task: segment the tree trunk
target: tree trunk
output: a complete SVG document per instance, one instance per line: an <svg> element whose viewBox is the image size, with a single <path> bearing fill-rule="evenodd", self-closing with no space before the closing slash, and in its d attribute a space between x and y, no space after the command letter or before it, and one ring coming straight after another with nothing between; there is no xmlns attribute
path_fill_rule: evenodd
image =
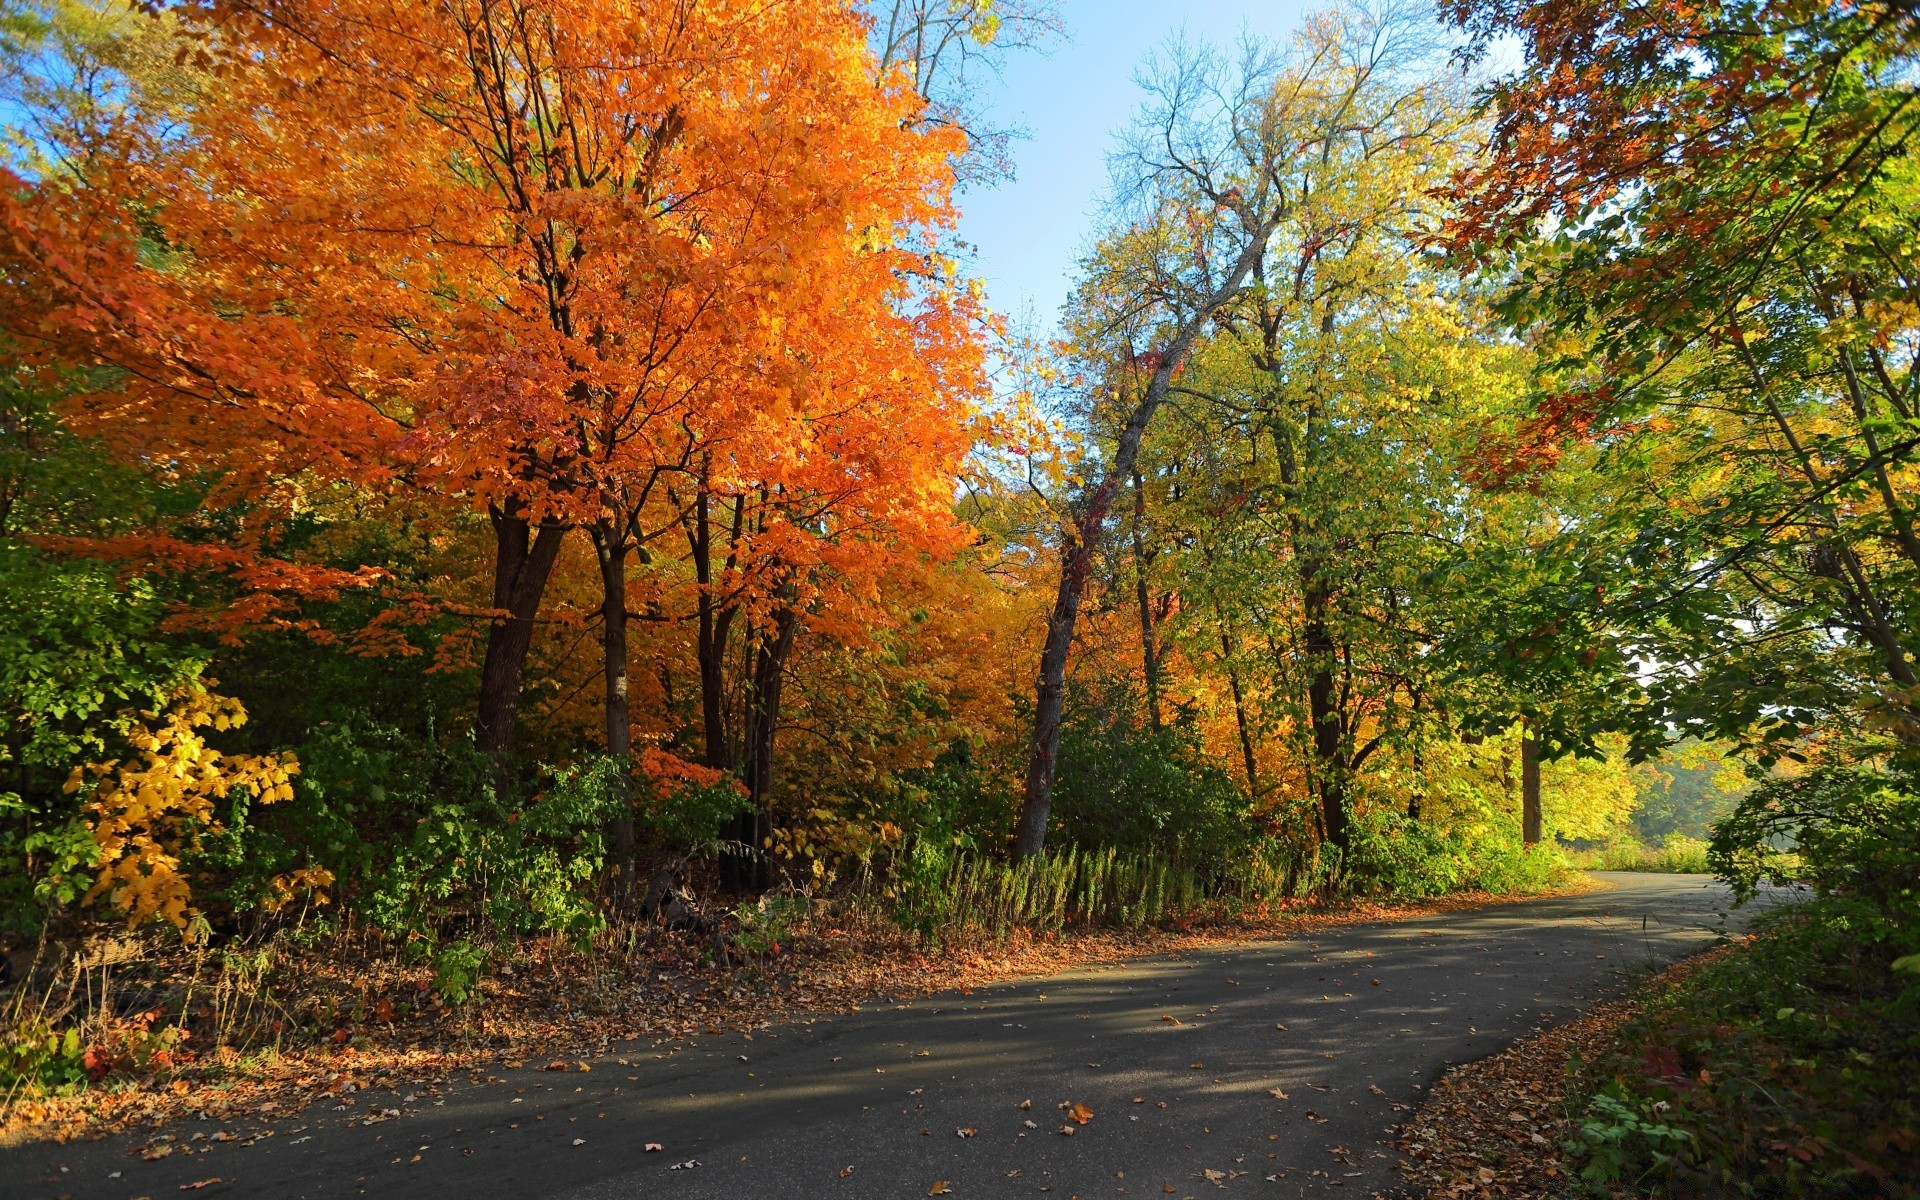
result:
<svg viewBox="0 0 1920 1200"><path fill-rule="evenodd" d="M730 629L737 606L719 604L712 590L712 532L709 494L703 477L695 502L693 526L689 540L698 587L696 653L700 679L700 695L705 765L718 770L732 770L736 765L727 743L724 703L724 664Z"/></svg>
<svg viewBox="0 0 1920 1200"><path fill-rule="evenodd" d="M1541 780L1539 746L1530 722L1523 726L1523 735L1521 744L1523 841L1528 847L1538 843L1542 837Z"/></svg>
<svg viewBox="0 0 1920 1200"><path fill-rule="evenodd" d="M1424 758L1421 744L1417 739L1412 750L1412 765L1415 778L1415 783L1409 795L1406 813L1408 821L1420 821L1424 786Z"/></svg>
<svg viewBox="0 0 1920 1200"><path fill-rule="evenodd" d="M490 509L489 514L496 540L493 607L506 613L491 621L483 664L476 725L479 747L494 757L509 776L516 743L518 701L538 610L566 532L566 526L544 521L535 529L515 501Z"/></svg>
<svg viewBox="0 0 1920 1200"><path fill-rule="evenodd" d="M1136 578L1136 596L1139 614L1147 710L1150 731L1156 736L1161 732L1162 724L1159 685L1159 659L1148 579L1148 559L1144 538L1145 505L1143 481L1140 471L1136 470L1130 474L1134 499L1134 521L1132 531L1132 547Z"/></svg>
<svg viewBox="0 0 1920 1200"><path fill-rule="evenodd" d="M1349 843L1346 807L1347 769L1344 737L1334 678L1335 646L1325 615L1329 600L1324 591L1310 582L1303 595L1305 614L1303 638L1307 658L1313 665L1308 688L1309 711L1323 839L1344 853ZM1318 570L1304 572L1311 581Z"/></svg>
<svg viewBox="0 0 1920 1200"><path fill-rule="evenodd" d="M745 771L751 807L737 819L732 839L745 849L731 852L734 863L722 862L722 880L741 890L763 892L772 885L768 840L772 837L771 790L773 775L773 754L786 663L799 625L796 612L783 606L774 613L772 635L762 639L755 653L748 720Z"/></svg>
<svg viewBox="0 0 1920 1200"><path fill-rule="evenodd" d="M1091 569L1093 549L1085 537L1088 523L1097 531L1101 520L1084 521L1063 548L1061 575L1040 662L1040 673L1036 691L1035 724L1022 808L1015 836L1014 857L1019 860L1040 852L1044 846L1064 708L1065 673L1079 607ZM1104 518L1104 503L1098 517Z"/></svg>
<svg viewBox="0 0 1920 1200"><path fill-rule="evenodd" d="M625 529L617 519L601 518L593 526L593 538L603 582L603 638L605 697L605 743L607 756L619 765L612 780L614 812L609 824L618 890L629 893L633 884L635 832L631 804L631 721L630 716L625 565L629 547Z"/></svg>
<svg viewBox="0 0 1920 1200"><path fill-rule="evenodd" d="M1220 630L1221 646L1234 706L1238 736L1242 753L1249 798L1256 802L1261 794L1257 777L1257 761L1245 706L1243 690L1238 671L1232 664L1233 646L1224 625Z"/></svg>

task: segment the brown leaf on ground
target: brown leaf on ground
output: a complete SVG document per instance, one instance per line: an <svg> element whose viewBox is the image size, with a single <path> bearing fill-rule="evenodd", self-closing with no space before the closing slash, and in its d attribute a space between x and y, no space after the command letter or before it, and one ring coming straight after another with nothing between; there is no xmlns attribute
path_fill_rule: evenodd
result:
<svg viewBox="0 0 1920 1200"><path fill-rule="evenodd" d="M1577 1020L1520 1041L1499 1054L1449 1070L1399 1132L1396 1146L1408 1159L1399 1164L1413 1195L1439 1200L1565 1200L1578 1194L1559 1149L1572 1132L1576 1117L1564 1105L1570 1060L1593 1063L1609 1048L1621 1024L1638 1012L1637 1002L1623 999L1602 1003ZM1726 951L1713 950L1670 967L1655 985L1666 988ZM1499 1163L1497 1171L1484 1166L1485 1161Z"/></svg>

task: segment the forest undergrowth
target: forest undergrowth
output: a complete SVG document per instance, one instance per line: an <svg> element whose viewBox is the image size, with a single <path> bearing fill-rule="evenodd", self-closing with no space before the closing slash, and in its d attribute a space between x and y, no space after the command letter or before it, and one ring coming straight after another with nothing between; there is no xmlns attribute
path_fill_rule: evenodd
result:
<svg viewBox="0 0 1920 1200"><path fill-rule="evenodd" d="M1198 899L1130 924L1060 918L996 924L1005 908L955 912L936 929L915 928L872 898L852 892L834 900L775 895L731 911L688 901L727 914L704 929L669 929L659 917L615 919L584 942L547 936L425 947L360 925L339 929L293 926L219 952L186 946L169 934L104 931L36 962L9 993L0 1056L0 1144L73 1136L202 1114L229 1121L284 1115L376 1076L406 1077L544 1060L554 1070L579 1070L620 1042L752 1029L805 1015L852 1011L946 989L967 989L1081 966L1271 938L1296 937L1340 925L1429 914L1545 894L1572 894L1595 887L1585 876L1556 872L1506 894L1466 891L1415 899L1295 897L1266 900Z"/></svg>

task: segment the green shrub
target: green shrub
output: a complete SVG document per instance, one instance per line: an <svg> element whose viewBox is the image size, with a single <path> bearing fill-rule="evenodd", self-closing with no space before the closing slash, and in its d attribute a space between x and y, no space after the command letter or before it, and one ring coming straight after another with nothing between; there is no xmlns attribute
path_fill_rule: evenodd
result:
<svg viewBox="0 0 1920 1200"><path fill-rule="evenodd" d="M806 916L810 904L806 896L788 893L764 896L756 901L739 906L731 914L739 927L730 940L733 947L753 956L763 956L780 953L782 944L791 942L795 932Z"/></svg>
<svg viewBox="0 0 1920 1200"><path fill-rule="evenodd" d="M1154 734L1135 724L1128 704L1110 711L1094 705L1072 711L1063 725L1052 811L1056 831L1049 834L1049 844L1166 855L1197 863L1220 862L1249 851L1265 833L1252 818L1246 798L1225 770L1208 761L1189 721L1177 722Z"/></svg>
<svg viewBox="0 0 1920 1200"><path fill-rule="evenodd" d="M1349 824L1350 840L1344 872L1349 889L1358 892L1413 897L1437 895L1459 888L1471 868L1457 840L1444 835L1431 825L1390 810L1375 810L1355 815Z"/></svg>
<svg viewBox="0 0 1920 1200"><path fill-rule="evenodd" d="M456 1006L463 1004L475 994L487 960L486 950L469 939L461 938L445 944L433 956L433 990L445 1003Z"/></svg>
<svg viewBox="0 0 1920 1200"><path fill-rule="evenodd" d="M1689 1148L1693 1138L1687 1130L1665 1123L1658 1116L1669 1104L1634 1096L1614 1084L1590 1097L1576 1137L1584 1160L1581 1176L1587 1183L1609 1187L1616 1185L1639 1187L1649 1174L1667 1167Z"/></svg>
<svg viewBox="0 0 1920 1200"><path fill-rule="evenodd" d="M1920 1195L1920 976L1899 966L1920 949L1920 798L1902 772L1831 767L1759 786L1715 829L1711 859L1742 899L1752 898L1763 880L1806 884L1811 898L1764 913L1751 941L1647 1002L1642 1014L1623 1029L1615 1050L1595 1065L1589 1112L1596 1129L1576 1146L1594 1183L1656 1197L1812 1197ZM1611 1103L1686 1135L1682 1138L1630 1135Z"/></svg>
<svg viewBox="0 0 1920 1200"><path fill-rule="evenodd" d="M1502 834L1483 838L1472 843L1463 852L1469 866L1460 879L1463 887L1499 894L1522 893L1545 890L1562 884L1570 868L1564 854L1557 845L1549 841L1527 846L1518 836Z"/></svg>

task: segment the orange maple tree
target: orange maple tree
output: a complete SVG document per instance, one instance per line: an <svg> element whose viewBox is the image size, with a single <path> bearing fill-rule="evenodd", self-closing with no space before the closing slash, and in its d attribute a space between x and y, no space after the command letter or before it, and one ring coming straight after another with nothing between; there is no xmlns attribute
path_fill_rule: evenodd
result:
<svg viewBox="0 0 1920 1200"><path fill-rule="evenodd" d="M0 321L42 364L105 363L108 383L75 399L68 419L122 450L218 479L211 501L282 512L315 480L415 489L487 512L493 531L492 607L477 720L483 747L510 754L523 664L547 581L568 529L611 522L719 435L767 464L791 464L821 410L796 401L817 378L799 344L837 338L850 321L905 321L902 255L926 260L915 229L944 219L954 136L910 129L918 99L896 83L875 88L862 25L844 2L798 0L780 4L495 0L395 4L356 0L207 0L172 10L206 86L182 130L128 119L103 132L76 178L1 181L0 266L8 280ZM725 477L779 485L778 470L728 468Z"/></svg>

